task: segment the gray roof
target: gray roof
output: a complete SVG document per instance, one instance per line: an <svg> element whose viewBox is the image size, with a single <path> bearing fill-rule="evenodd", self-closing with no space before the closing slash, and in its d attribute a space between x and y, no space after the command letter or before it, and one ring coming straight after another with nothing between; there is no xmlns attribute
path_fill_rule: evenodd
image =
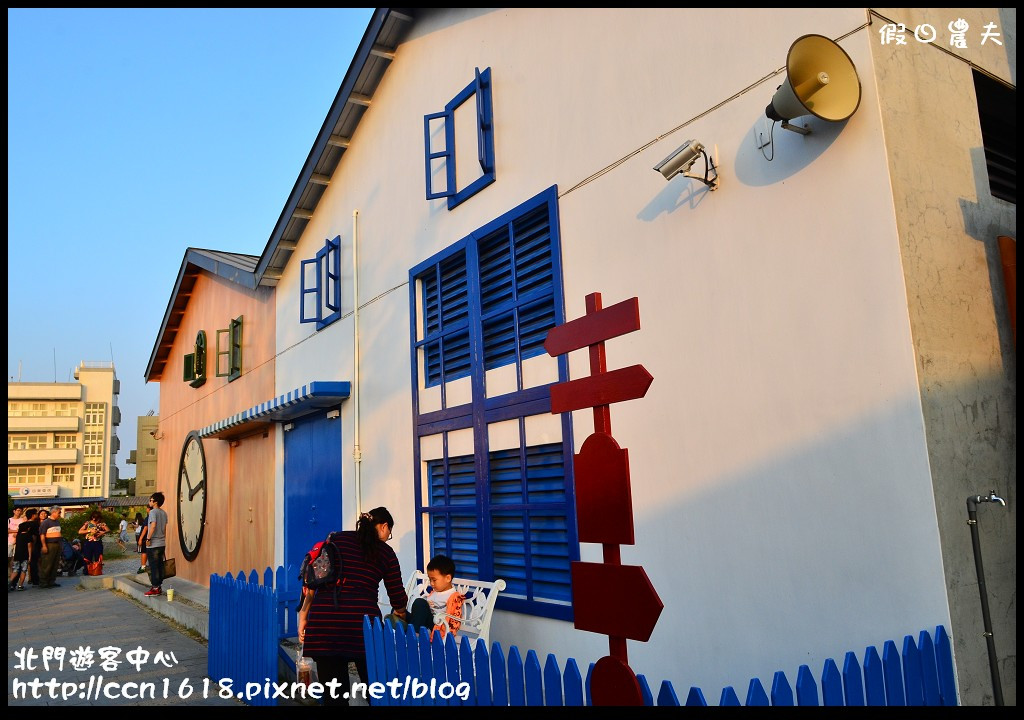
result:
<svg viewBox="0 0 1024 720"><path fill-rule="evenodd" d="M200 270L204 270L251 290L257 286L254 270L259 260L257 256L204 249L188 248L185 253L144 376L147 382L154 375L162 372L178 329L178 325L188 303L191 291Z"/></svg>

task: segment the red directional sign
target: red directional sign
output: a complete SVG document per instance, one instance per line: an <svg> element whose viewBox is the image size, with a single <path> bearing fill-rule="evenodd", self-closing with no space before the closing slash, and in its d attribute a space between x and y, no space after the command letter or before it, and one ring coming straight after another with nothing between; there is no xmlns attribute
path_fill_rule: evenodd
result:
<svg viewBox="0 0 1024 720"><path fill-rule="evenodd" d="M629 333L640 329L638 299L634 297L604 309L600 309L551 329L548 334L544 346L549 355L556 356L589 346L599 342Z"/></svg>
<svg viewBox="0 0 1024 720"><path fill-rule="evenodd" d="M627 449L620 449L613 437L604 433L594 433L586 439L579 454L574 456L574 475L575 479L578 538L581 542L620 544L635 544Z"/></svg>
<svg viewBox="0 0 1024 720"><path fill-rule="evenodd" d="M643 568L639 566L600 564L602 563L573 562L571 566L571 579L573 588L574 622L576 629L647 642L650 637L664 606Z"/></svg>
<svg viewBox="0 0 1024 720"><path fill-rule="evenodd" d="M643 398L654 379L642 365L634 365L629 367L550 386L551 408L552 413L566 412L640 398Z"/></svg>
<svg viewBox="0 0 1024 720"><path fill-rule="evenodd" d="M619 659L611 656L606 656L599 659L595 665L590 679L591 697L594 706L643 706L643 696L637 679L631 668Z"/></svg>

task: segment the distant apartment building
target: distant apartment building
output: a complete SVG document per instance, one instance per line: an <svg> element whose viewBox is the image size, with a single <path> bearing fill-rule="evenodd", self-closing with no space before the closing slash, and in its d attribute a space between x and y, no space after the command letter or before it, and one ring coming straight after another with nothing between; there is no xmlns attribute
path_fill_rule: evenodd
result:
<svg viewBox="0 0 1024 720"><path fill-rule="evenodd" d="M158 442L156 437L158 430L159 416L155 415L138 416L136 450L131 450L127 463L136 465L136 480L134 489L129 489L129 495L147 496L156 491L157 453Z"/></svg>
<svg viewBox="0 0 1024 720"><path fill-rule="evenodd" d="M115 457L120 447L116 431L121 419L118 406L119 382L112 362L83 362L74 371L75 383L8 382L8 491L20 506L52 498L62 505L78 499L84 502L106 499L118 477Z"/></svg>

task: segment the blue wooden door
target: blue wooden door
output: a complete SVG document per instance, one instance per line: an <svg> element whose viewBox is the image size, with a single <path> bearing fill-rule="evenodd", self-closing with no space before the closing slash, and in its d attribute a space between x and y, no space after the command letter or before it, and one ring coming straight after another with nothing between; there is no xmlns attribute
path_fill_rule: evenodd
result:
<svg viewBox="0 0 1024 720"><path fill-rule="evenodd" d="M294 421L293 427L284 434L284 561L288 574L296 576L304 555L314 543L324 539L329 532L342 529L341 418L327 419L326 411L322 410Z"/></svg>

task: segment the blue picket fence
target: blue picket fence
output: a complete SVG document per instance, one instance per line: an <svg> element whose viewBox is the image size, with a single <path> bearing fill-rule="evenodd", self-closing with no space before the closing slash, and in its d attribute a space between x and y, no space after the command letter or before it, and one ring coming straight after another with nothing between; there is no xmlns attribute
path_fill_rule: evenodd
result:
<svg viewBox="0 0 1024 720"><path fill-rule="evenodd" d="M297 635L295 614L299 591L296 579L289 580L291 572L279 566L276 572L267 567L261 578L255 569L247 576L240 571L237 577L210 575L208 664L207 673L214 680L230 678L235 689L243 690L247 682L263 683L268 679L273 682L278 679L278 655L281 638ZM276 700L254 696L248 703L255 705L276 705Z"/></svg>
<svg viewBox="0 0 1024 720"><path fill-rule="evenodd" d="M390 689L373 703L378 705L589 706L591 665L584 679L575 660L570 657L561 669L556 658L549 654L542 668L536 652L530 649L524 661L518 648L511 645L507 657L498 642L488 651L485 642L477 640L475 651L467 637L431 642L426 629L394 631L390 621L364 619L364 629L369 681L383 683L397 679L395 697ZM798 669L795 690L782 670L774 674L769 696L758 678L750 679L744 706L852 706L957 705L950 640L943 626L937 626L934 637L922 630L917 641L909 635L904 638L901 652L893 641L885 641L881 657L874 646L867 646L862 663L852 651L845 654L842 672L832 658L825 661L819 685L808 665ZM683 704L670 681L662 682L656 699L645 676L637 675L646 706L707 706L705 695L699 687L690 687ZM718 705L741 705L733 686L723 688ZM465 701L452 691L458 683L469 683L469 692ZM452 683L445 698L438 691L444 682Z"/></svg>

